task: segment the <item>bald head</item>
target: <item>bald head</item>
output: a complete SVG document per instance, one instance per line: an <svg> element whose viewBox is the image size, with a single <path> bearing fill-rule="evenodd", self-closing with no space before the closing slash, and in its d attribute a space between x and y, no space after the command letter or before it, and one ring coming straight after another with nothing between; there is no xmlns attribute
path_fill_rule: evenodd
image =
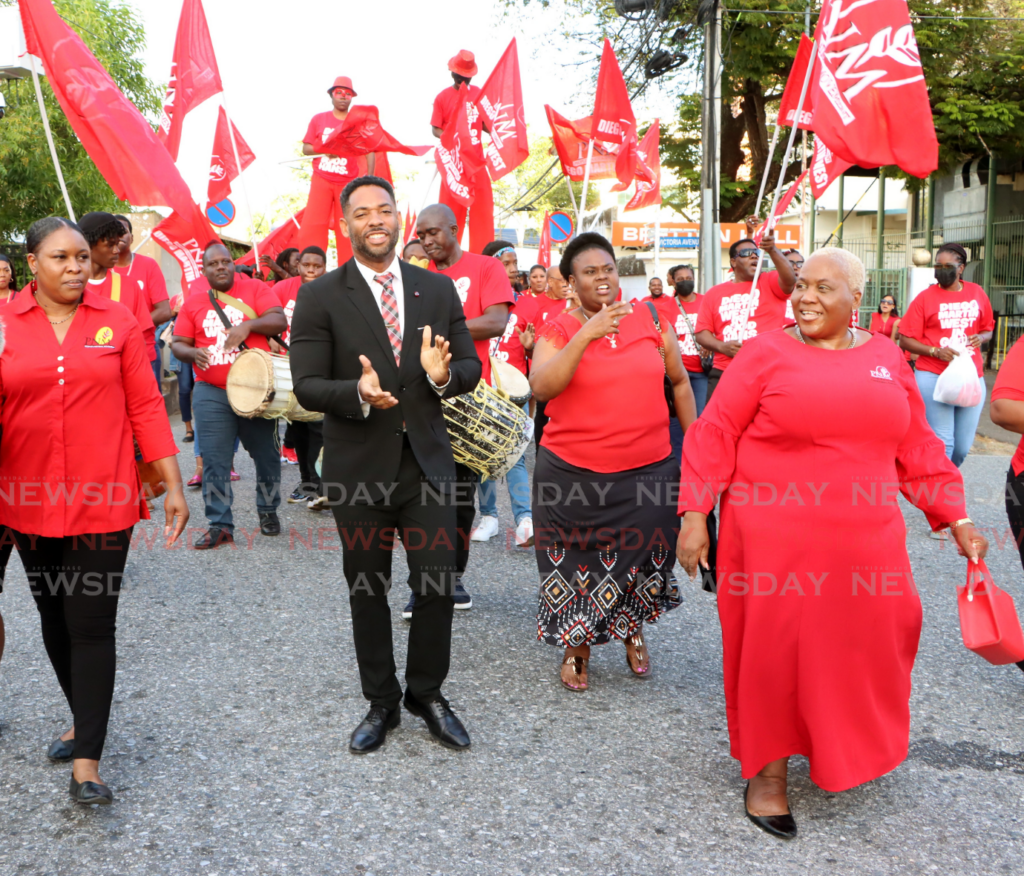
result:
<svg viewBox="0 0 1024 876"><path fill-rule="evenodd" d="M421 212L418 218L418 223L424 221L431 223L442 225L457 225L457 219L452 209L447 205L439 203L427 207Z"/></svg>
<svg viewBox="0 0 1024 876"><path fill-rule="evenodd" d="M428 256L433 260L437 267L443 269L452 265L461 257L462 252L458 242L458 227L455 215L449 206L442 204L434 204L421 211L417 219L416 234Z"/></svg>

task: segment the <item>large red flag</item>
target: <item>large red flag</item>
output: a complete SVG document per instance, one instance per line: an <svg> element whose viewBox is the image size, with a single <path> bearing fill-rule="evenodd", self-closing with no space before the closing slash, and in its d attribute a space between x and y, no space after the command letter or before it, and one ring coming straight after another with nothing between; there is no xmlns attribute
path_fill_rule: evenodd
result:
<svg viewBox="0 0 1024 876"><path fill-rule="evenodd" d="M207 22L201 0L184 0L174 47L171 74L159 125L159 136L173 158L177 160L185 114L223 89Z"/></svg>
<svg viewBox="0 0 1024 876"><path fill-rule="evenodd" d="M167 151L141 113L125 96L78 36L57 14L49 0L20 0L19 6L28 51L43 60L48 80L64 113L86 151L117 197L137 206L163 205L184 213L191 210L193 202L188 188Z"/></svg>
<svg viewBox="0 0 1024 876"><path fill-rule="evenodd" d="M231 182L239 176L228 126L229 120L222 105L219 112L211 162L208 189L208 203L215 204L227 197L231 191ZM255 156L232 121L235 140L243 171L255 161Z"/></svg>
<svg viewBox="0 0 1024 876"><path fill-rule="evenodd" d="M448 189L454 201L468 207L474 200L473 178L483 166L482 152L479 147L472 147L472 136L466 111L456 111L451 117L443 132L435 152L435 161L441 176L441 185Z"/></svg>
<svg viewBox="0 0 1024 876"><path fill-rule="evenodd" d="M203 211L193 203L191 210L185 216L175 212L155 226L151 237L178 261L182 271L181 287L184 294L188 295L188 285L202 275L202 256L205 246L212 241L220 241L219 237L210 225Z"/></svg>
<svg viewBox="0 0 1024 876"><path fill-rule="evenodd" d="M637 163L644 170L637 174L635 194L624 208L624 212L662 203L660 187L661 178L660 155L660 120L656 118L637 148ZM646 175L651 177L650 182L642 177Z"/></svg>
<svg viewBox="0 0 1024 876"><path fill-rule="evenodd" d="M538 250L538 263L546 268L550 268L551 264L551 242L549 212L545 210Z"/></svg>
<svg viewBox="0 0 1024 876"><path fill-rule="evenodd" d="M418 214L411 212L411 205L407 205L404 223L403 246L408 244L410 240L415 239L415 231Z"/></svg>
<svg viewBox="0 0 1024 876"><path fill-rule="evenodd" d="M832 182L853 165L835 156L827 146L816 135L814 143L810 167L811 190L815 198L821 198Z"/></svg>
<svg viewBox="0 0 1024 876"><path fill-rule="evenodd" d="M588 144L590 139L591 117L572 122L546 104L545 108L552 133L553 144L560 161L563 175L574 181L582 181L584 177ZM605 148L595 143L592 159L590 179L595 180L616 178L616 156L609 154Z"/></svg>
<svg viewBox="0 0 1024 876"><path fill-rule="evenodd" d="M319 149L320 152L342 155L361 155L376 152L398 152L411 155L422 156L431 150L432 146L406 146L387 132L380 123L378 107L370 105L359 105L351 108L342 124Z"/></svg>
<svg viewBox="0 0 1024 876"><path fill-rule="evenodd" d="M490 143L485 153L487 167L491 180L497 180L519 166L529 156L529 151L516 42L514 37L481 90L477 103L489 126Z"/></svg>
<svg viewBox="0 0 1024 876"><path fill-rule="evenodd" d="M803 86L814 42L805 35L801 35L797 53L781 99L778 120L780 124L792 127L796 118L796 109ZM798 127L805 130L813 130L813 114L809 90L805 98L799 121Z"/></svg>
<svg viewBox="0 0 1024 876"><path fill-rule="evenodd" d="M793 183L779 201L771 217L754 233L753 238L756 245L760 246L763 235L771 231L786 212L796 193L804 181L810 169L803 172Z"/></svg>
<svg viewBox="0 0 1024 876"><path fill-rule="evenodd" d="M938 167L938 146L928 94L906 0L824 0L815 35L819 55L813 76L811 92L815 132L837 157L863 167L896 165L912 175L924 177Z"/></svg>
<svg viewBox="0 0 1024 876"><path fill-rule="evenodd" d="M304 213L304 208L291 216L287 220L276 227L259 243L258 248L261 256L266 255L274 259L284 250L295 245L302 222ZM246 254L235 260L236 265L255 265L255 254L251 248Z"/></svg>
<svg viewBox="0 0 1024 876"><path fill-rule="evenodd" d="M596 141L619 145L625 144L630 130L636 133L636 123L626 85L610 41L605 38L595 97L593 137Z"/></svg>

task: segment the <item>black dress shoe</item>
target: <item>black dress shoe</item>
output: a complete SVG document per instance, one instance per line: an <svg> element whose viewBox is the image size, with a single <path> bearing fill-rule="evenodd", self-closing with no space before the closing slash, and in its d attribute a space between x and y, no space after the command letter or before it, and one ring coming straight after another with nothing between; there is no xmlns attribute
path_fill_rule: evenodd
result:
<svg viewBox="0 0 1024 876"><path fill-rule="evenodd" d="M79 783L73 777L70 782L69 793L76 803L91 805L95 804L102 805L108 805L113 802L113 794L106 785L90 781Z"/></svg>
<svg viewBox="0 0 1024 876"><path fill-rule="evenodd" d="M468 733L463 725L451 709L447 700L441 696L426 704L420 702L406 692L404 702L406 709L426 722L429 731L442 745L455 750L467 749L471 743Z"/></svg>
<svg viewBox="0 0 1024 876"><path fill-rule="evenodd" d="M791 839L797 837L797 825L791 813L782 815L760 816L753 815L747 807L747 795L749 791L749 782L744 793L744 804L747 817L757 826L764 831L774 836L785 839Z"/></svg>
<svg viewBox="0 0 1024 876"><path fill-rule="evenodd" d="M275 536L281 534L281 524L277 514L273 512L259 513L260 531L263 535L270 536Z"/></svg>
<svg viewBox="0 0 1024 876"><path fill-rule="evenodd" d="M388 731L400 725L400 711L398 707L390 710L382 706L372 705L363 721L354 730L350 740L350 751L357 754L363 754L371 752L381 747L386 739Z"/></svg>
<svg viewBox="0 0 1024 876"><path fill-rule="evenodd" d="M73 759L74 754L75 740L73 739L65 741L59 738L48 747L46 755L51 761L58 762L65 762Z"/></svg>
<svg viewBox="0 0 1024 876"><path fill-rule="evenodd" d="M215 549L225 545L234 545L234 541L232 533L228 530L212 527L209 530L198 537L193 546L195 550L206 550Z"/></svg>

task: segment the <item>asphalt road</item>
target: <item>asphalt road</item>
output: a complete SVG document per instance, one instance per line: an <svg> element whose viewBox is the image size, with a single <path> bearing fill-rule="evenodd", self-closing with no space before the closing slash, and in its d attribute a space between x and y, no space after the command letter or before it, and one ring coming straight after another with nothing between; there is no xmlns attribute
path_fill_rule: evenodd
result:
<svg viewBox="0 0 1024 876"><path fill-rule="evenodd" d="M466 582L476 606L455 616L453 666L446 692L474 738L471 751L454 754L433 742L422 722L407 714L381 751L361 758L346 752L348 736L366 709L358 683L337 537L330 517L287 505L281 514L288 534L272 539L254 535L253 466L240 452L236 523L250 532L251 548L238 532L239 550L205 553L138 546L131 554L119 618L119 666L114 708L102 771L117 797L111 808L75 807L66 795L70 766L49 764L43 752L70 720L41 643L36 614L18 558L12 559L1 607L9 641L0 672L0 874L378 874L693 874L714 873L902 874L913 873L1008 874L1024 872L1024 676L1014 667L991 667L961 645L953 593L965 566L948 545L926 538L923 516L912 510L908 542L926 618L914 680L911 757L891 775L842 794L825 793L810 783L802 758L791 765L791 800L802 834L790 844L769 838L744 820L738 765L728 757L718 624L712 597L689 587L684 605L648 632L655 675L645 681L631 677L620 645L595 651L587 694L569 694L557 682L558 652L535 641L536 566L530 551L507 548L503 537L474 547ZM993 535L991 566L997 581L1024 603L1020 563L1001 506L1006 456L971 456L964 465L973 517ZM396 651L403 666L405 592L392 595ZM510 525L507 491L500 487L502 524ZM203 523L199 496L191 494L195 527ZM288 466L283 479L289 490L299 475ZM405 565L398 554L395 580L405 581Z"/></svg>

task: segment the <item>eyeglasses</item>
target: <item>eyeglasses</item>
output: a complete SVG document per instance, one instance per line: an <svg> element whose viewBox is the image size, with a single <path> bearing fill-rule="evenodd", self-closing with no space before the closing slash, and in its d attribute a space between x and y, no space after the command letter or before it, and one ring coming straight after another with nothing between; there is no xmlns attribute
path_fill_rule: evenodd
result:
<svg viewBox="0 0 1024 876"><path fill-rule="evenodd" d="M755 248L746 248L738 251L737 250L736 257L741 258L747 258L753 256L759 255L760 251Z"/></svg>
<svg viewBox="0 0 1024 876"><path fill-rule="evenodd" d="M794 268L798 269L803 267L804 263L803 261L793 261L795 262L791 262L791 266Z"/></svg>

